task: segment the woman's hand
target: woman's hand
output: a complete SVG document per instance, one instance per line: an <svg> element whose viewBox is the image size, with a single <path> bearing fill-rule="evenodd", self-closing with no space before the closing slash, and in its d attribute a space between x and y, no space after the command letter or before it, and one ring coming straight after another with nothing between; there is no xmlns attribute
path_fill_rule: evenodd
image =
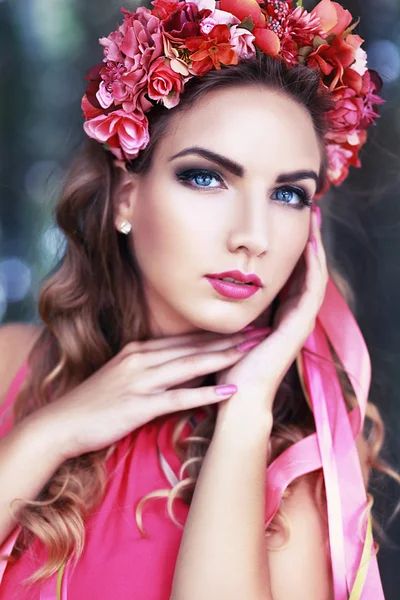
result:
<svg viewBox="0 0 400 600"><path fill-rule="evenodd" d="M227 413L234 413L238 418L247 420L254 417L256 421L266 416L272 420L272 404L279 386L288 370L315 327L316 318L324 298L329 275L316 213L312 210L310 224L310 236L303 254L296 266L286 286L286 297L277 310L271 332L266 339L260 338L260 343L251 350L240 362L217 373L216 380L218 384L230 383L238 386L238 392L218 405L218 422L224 419ZM315 236L317 252L314 251L311 240Z"/></svg>
<svg viewBox="0 0 400 600"><path fill-rule="evenodd" d="M162 415L218 402L233 394L217 395L215 386L186 389L179 385L237 363L245 355L235 347L250 337L252 333L238 333L228 336L211 332L197 333L130 343L115 357L82 383L59 399L43 407L28 417L31 421L44 420L44 430L49 432L56 445L55 449L63 460L109 446L144 424ZM178 384L178 389L169 389Z"/></svg>

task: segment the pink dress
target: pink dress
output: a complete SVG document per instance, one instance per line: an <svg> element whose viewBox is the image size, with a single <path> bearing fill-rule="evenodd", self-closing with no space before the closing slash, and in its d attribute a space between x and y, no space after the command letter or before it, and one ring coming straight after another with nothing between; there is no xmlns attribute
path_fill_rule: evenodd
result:
<svg viewBox="0 0 400 600"><path fill-rule="evenodd" d="M140 428L133 447L129 449L131 435L127 436L118 443L116 451L107 459L107 470L110 475L107 489L101 507L87 520L85 550L72 576L68 578L68 600L95 598L99 600L125 599L146 600L169 600L175 565L182 532L168 517L166 509L166 499L151 499L143 506L143 527L152 538L144 539L141 535L135 520L135 508L140 499L153 490L171 488L171 484L161 467L156 448L156 441L159 424L152 422ZM36 541L16 563L7 565L0 587L0 600L41 600L50 598L55 600L55 581L50 582L54 592L52 598L37 585L27 589L20 586L20 582L44 563L45 555L40 543ZM0 436L5 435L12 426L12 404L19 388L27 374L27 365L23 364L10 387L0 418ZM177 478L181 462L169 444L175 419L165 419L159 435L159 447ZM178 520L184 524L188 513L188 506L178 498L174 503L174 512ZM190 426L185 426L183 435L190 434Z"/></svg>
<svg viewBox="0 0 400 600"><path fill-rule="evenodd" d="M371 368L368 350L358 324L333 280L329 279L325 296L314 329L297 358L297 367L305 396L314 414L316 432L293 444L272 462L266 472L265 527L269 524L279 507L283 491L296 478L319 469L323 471L326 491L330 549L335 600L385 600L374 549L370 518L366 521L367 498L355 441L362 431L370 386ZM0 561L0 600L85 600L90 597L99 600L129 599L142 600L169 600L182 531L170 519L166 511L166 498L151 500L144 506L143 524L151 539L142 538L135 519L135 509L139 500L151 491L171 487L177 482L181 463L170 444L176 414L147 424L134 433L136 439L130 448L131 434L119 441L116 451L107 459L108 485L101 506L87 519L85 550L75 570L69 573L68 565L62 580L60 593L56 594L57 578L52 578L43 586L36 585L25 591L19 583L44 563L45 555L39 541L35 542L16 563L4 568L4 561ZM348 412L327 341L330 341L351 380L358 405ZM0 415L0 436L6 434L12 426L12 405L16 394L27 373L26 363L16 375ZM179 498L174 505L176 518L184 524L190 508ZM12 534L0 550L0 554L10 552ZM191 425L187 424L181 436L190 435ZM195 420L205 413L196 410Z"/></svg>

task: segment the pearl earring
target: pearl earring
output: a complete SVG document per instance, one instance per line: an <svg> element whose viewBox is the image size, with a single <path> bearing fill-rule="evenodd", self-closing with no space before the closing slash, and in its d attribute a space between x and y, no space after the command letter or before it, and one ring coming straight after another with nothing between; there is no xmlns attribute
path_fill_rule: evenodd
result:
<svg viewBox="0 0 400 600"><path fill-rule="evenodd" d="M132 227L131 223L127 221L123 221L120 226L119 229L122 233L127 234L125 235L129 234L132 229Z"/></svg>

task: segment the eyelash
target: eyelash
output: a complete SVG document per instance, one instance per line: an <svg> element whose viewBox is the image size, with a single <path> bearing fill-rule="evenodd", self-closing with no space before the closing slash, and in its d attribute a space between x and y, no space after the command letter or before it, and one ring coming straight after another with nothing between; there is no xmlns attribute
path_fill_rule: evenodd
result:
<svg viewBox="0 0 400 600"><path fill-rule="evenodd" d="M188 185L192 188L197 189L220 189L215 187L197 186L190 183L195 177L200 175L207 176L214 178L223 184L223 177L217 172L205 169L190 169L176 173L177 180ZM305 189L294 186L285 185L275 189L275 192L282 190L296 193L300 199L300 203L296 205L293 205L287 202L276 200L279 202L287 205L300 211L305 206L311 207L313 204L312 197Z"/></svg>

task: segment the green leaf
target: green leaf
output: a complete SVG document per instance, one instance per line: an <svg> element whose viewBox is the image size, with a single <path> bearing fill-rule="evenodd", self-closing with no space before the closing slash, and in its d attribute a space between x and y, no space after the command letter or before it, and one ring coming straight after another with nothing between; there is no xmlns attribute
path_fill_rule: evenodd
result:
<svg viewBox="0 0 400 600"><path fill-rule="evenodd" d="M253 20L251 16L247 16L238 26L239 28L243 28L249 30L250 32L254 29L255 25Z"/></svg>
<svg viewBox="0 0 400 600"><path fill-rule="evenodd" d="M296 7L303 7L303 0L297 0L296 5Z"/></svg>

